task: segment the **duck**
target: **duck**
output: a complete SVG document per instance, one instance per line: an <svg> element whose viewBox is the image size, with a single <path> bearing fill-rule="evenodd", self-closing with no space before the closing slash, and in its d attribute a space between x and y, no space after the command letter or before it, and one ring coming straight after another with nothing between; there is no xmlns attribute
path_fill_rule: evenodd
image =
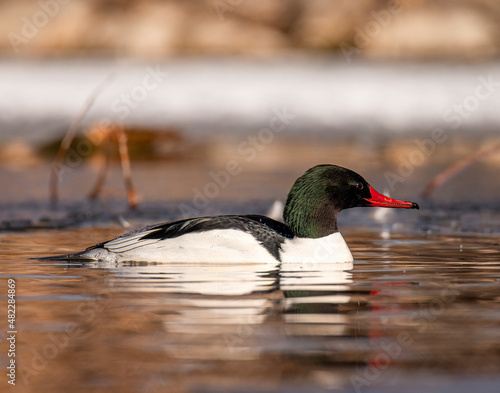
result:
<svg viewBox="0 0 500 393"><path fill-rule="evenodd" d="M116 238L94 245L77 253L37 258L44 260L59 260L87 262L173 262L200 262L233 263L237 262L272 263L349 263L353 262L352 253L338 229L337 216L343 210L356 207L375 207L419 209L418 203L394 199L379 193L360 175L349 169L329 163L312 167L295 181L287 197L283 212L283 222L261 215L254 214L242 215L224 215L192 218L146 226L124 234Z"/></svg>

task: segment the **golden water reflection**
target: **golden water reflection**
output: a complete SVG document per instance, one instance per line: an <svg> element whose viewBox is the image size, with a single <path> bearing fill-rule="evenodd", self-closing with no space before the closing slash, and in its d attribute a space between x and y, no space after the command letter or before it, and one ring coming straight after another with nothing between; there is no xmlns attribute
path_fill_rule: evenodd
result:
<svg viewBox="0 0 500 393"><path fill-rule="evenodd" d="M178 392L255 391L294 391L376 389L389 381L397 382L416 372L441 376L456 373L495 376L500 370L500 240L497 236L433 235L392 233L389 237L376 232L344 231L356 260L354 267L323 264L314 266L265 264L247 264L216 266L176 264L123 264L112 266L80 265L31 261L24 257L79 250L87 246L89 235L105 239L121 232L115 229L80 229L76 230L1 234L1 283L13 277L17 288L17 389L22 392L69 391ZM7 342L0 343L0 362L7 364ZM1 296L1 309L7 310L5 291ZM2 318L3 333L6 319Z"/></svg>

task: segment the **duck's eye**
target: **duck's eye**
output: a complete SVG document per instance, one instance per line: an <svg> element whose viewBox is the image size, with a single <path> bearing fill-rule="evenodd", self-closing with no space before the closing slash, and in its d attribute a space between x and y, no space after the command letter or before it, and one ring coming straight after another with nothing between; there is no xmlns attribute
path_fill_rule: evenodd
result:
<svg viewBox="0 0 500 393"><path fill-rule="evenodd" d="M358 190L362 190L364 187L363 183L359 182L357 183L355 184L357 185L355 185Z"/></svg>

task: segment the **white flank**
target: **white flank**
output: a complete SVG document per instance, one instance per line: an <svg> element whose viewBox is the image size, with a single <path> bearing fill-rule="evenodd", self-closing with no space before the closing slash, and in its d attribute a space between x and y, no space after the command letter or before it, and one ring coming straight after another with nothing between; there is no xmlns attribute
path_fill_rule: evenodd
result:
<svg viewBox="0 0 500 393"><path fill-rule="evenodd" d="M141 236L132 236L129 241L124 239L114 240L104 245L111 251L117 253L117 261L167 262L205 262L220 263L255 262L275 262L276 260L253 236L240 230L227 229L211 230L205 232L189 233L175 238L159 240L155 239L138 240ZM146 235L145 231L142 236Z"/></svg>
<svg viewBox="0 0 500 393"><path fill-rule="evenodd" d="M165 239L140 239L152 231L145 231L131 236L114 239L104 244L104 248L93 249L85 252L85 256L101 261L112 262L132 261L141 262L166 262L239 263L243 262L252 263L272 263L278 261L250 234L240 230L228 229L221 229L202 232L189 233L178 237ZM318 239L300 238L286 239L281 246L280 258L284 265L290 263L309 265L316 263L325 263L346 264L352 267L353 257L341 234L337 232Z"/></svg>

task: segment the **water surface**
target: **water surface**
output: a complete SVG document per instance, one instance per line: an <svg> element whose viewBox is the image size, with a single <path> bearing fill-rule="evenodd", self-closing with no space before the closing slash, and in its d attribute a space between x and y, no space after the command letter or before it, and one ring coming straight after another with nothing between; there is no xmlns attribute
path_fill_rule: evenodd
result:
<svg viewBox="0 0 500 393"><path fill-rule="evenodd" d="M194 392L315 392L338 391L378 392L387 391L498 391L500 364L500 236L427 230L399 231L375 226L364 230L347 227L343 232L356 260L352 269L332 264L312 265L246 264L205 265L195 264L141 264L125 263L109 266L41 262L24 259L33 256L79 250L91 244L120 234L124 230L114 227L0 233L2 309L6 310L7 279L14 278L17 290L17 389L21 391ZM0 361L6 366L7 344L1 343Z"/></svg>

